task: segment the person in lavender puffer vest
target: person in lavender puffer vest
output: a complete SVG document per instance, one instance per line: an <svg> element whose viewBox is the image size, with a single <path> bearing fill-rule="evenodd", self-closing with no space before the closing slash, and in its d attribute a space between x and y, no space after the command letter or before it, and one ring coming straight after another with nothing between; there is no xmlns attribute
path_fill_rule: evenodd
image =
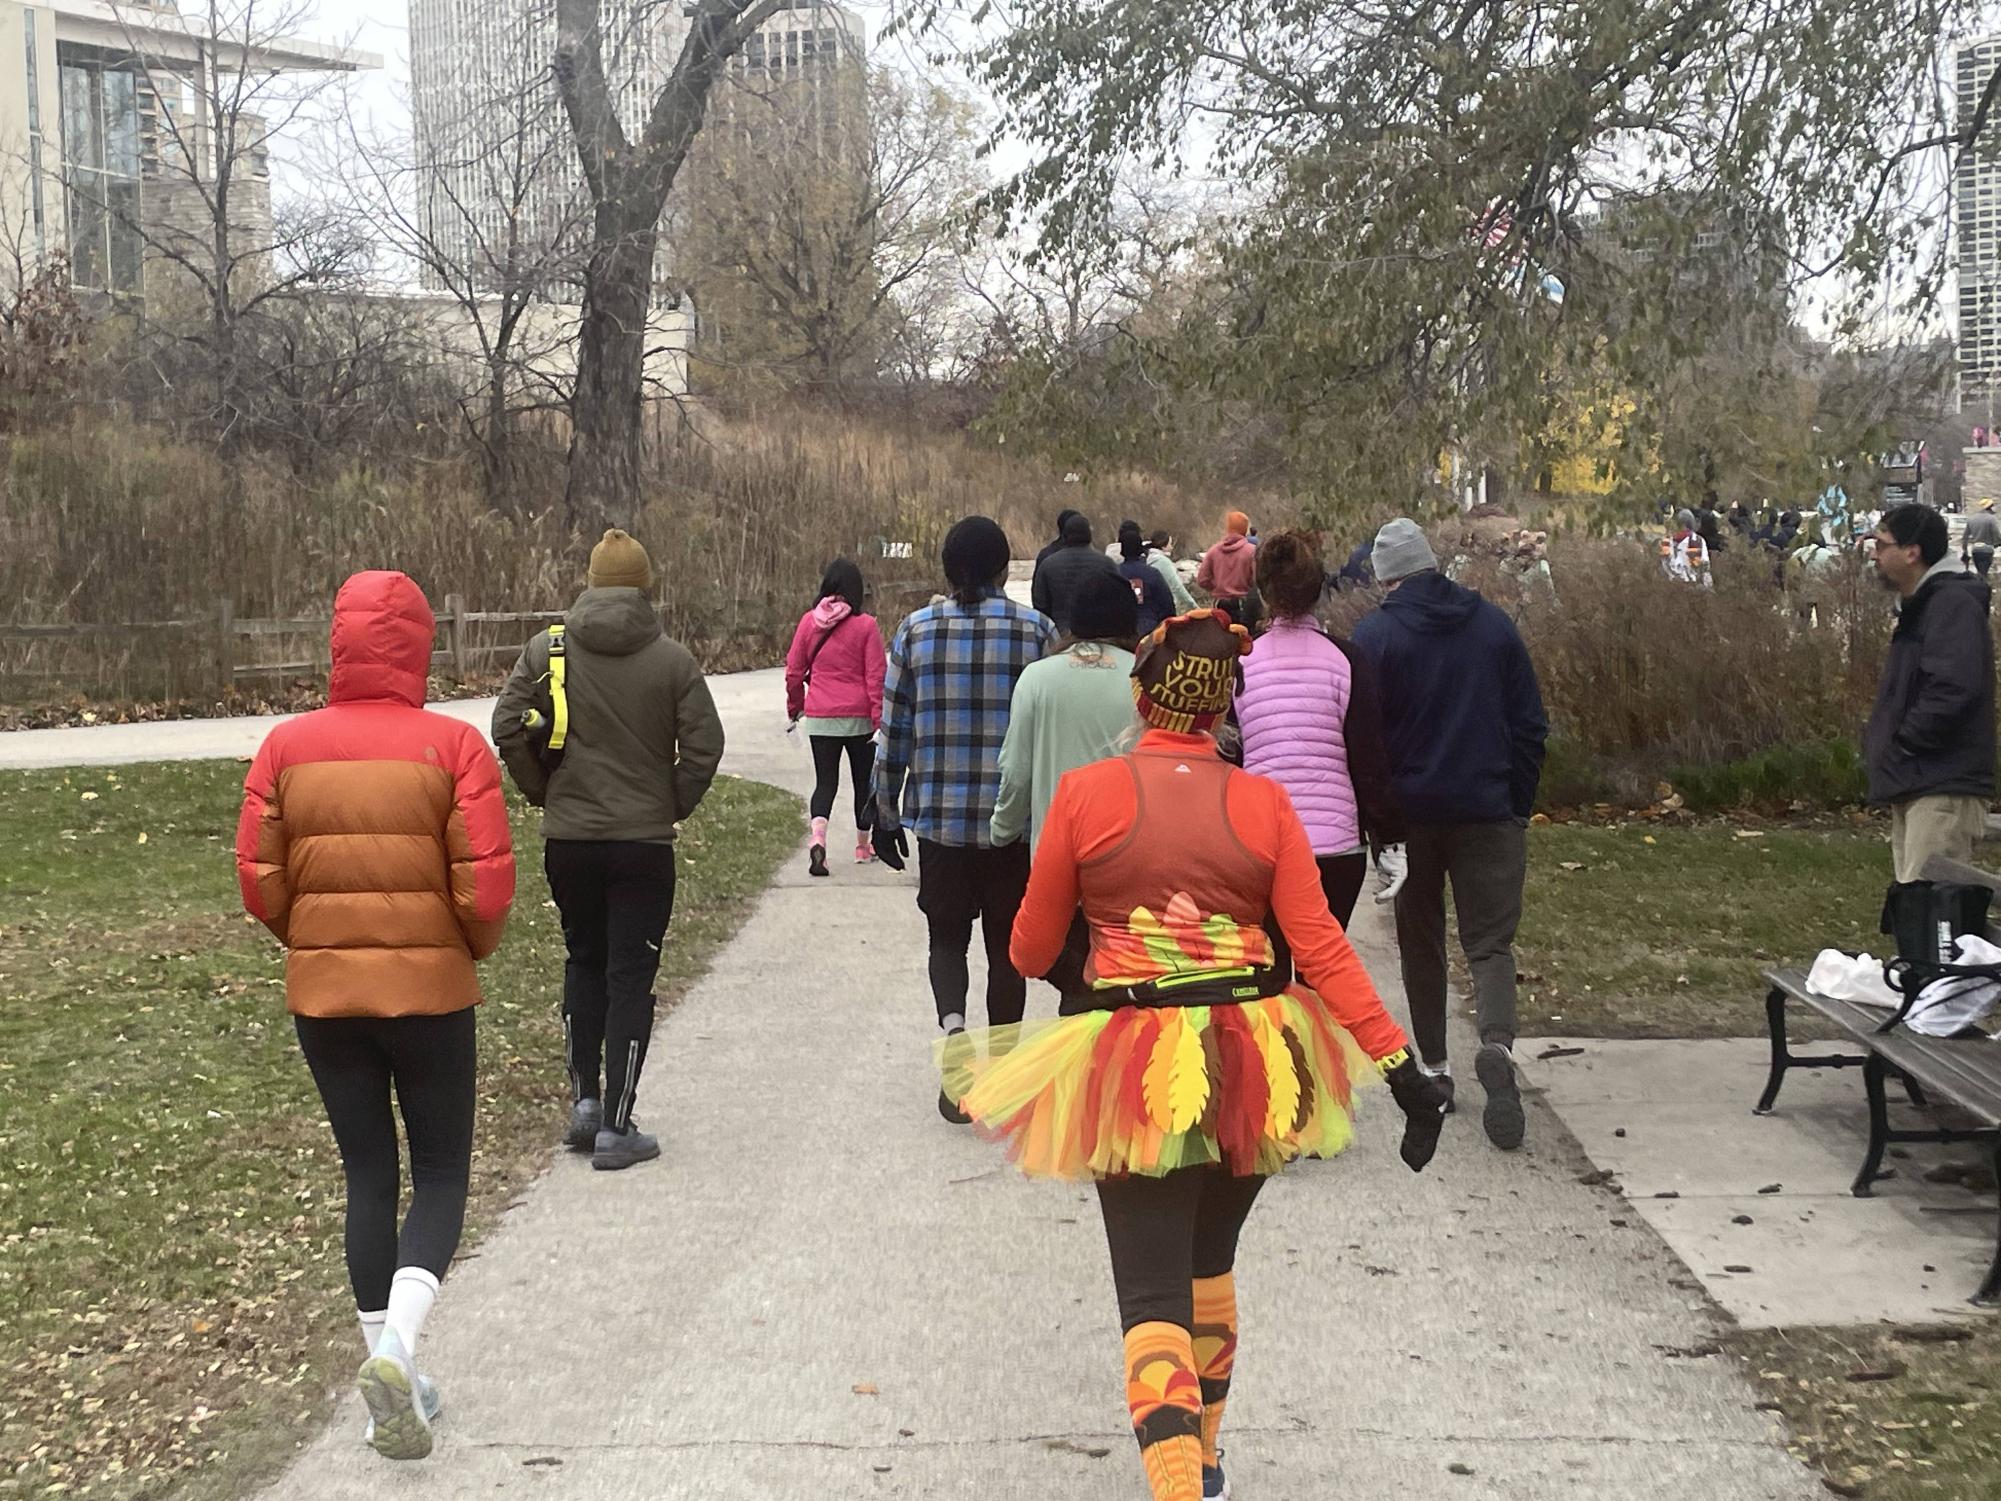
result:
<svg viewBox="0 0 2001 1501"><path fill-rule="evenodd" d="M1234 706L1247 771L1273 779L1285 788L1308 833L1332 914L1345 927L1352 916L1373 847L1387 901L1400 881L1403 822L1391 782L1389 758L1372 668L1346 644L1327 634L1313 614L1325 587L1324 563L1315 535L1287 530L1264 540L1259 549L1256 578L1271 619L1243 664L1243 684ZM1281 966L1291 963L1283 935L1272 933Z"/></svg>
<svg viewBox="0 0 2001 1501"><path fill-rule="evenodd" d="M847 559L828 564L815 605L801 618L787 657L785 678L789 721L808 730L817 781L810 803L809 873L818 878L828 876L826 849L830 817L838 791L841 761L845 754L851 773L857 833L855 860L864 864L874 859L871 837L875 734L881 724L886 664L885 650L875 619L862 611L866 592L859 567Z"/></svg>

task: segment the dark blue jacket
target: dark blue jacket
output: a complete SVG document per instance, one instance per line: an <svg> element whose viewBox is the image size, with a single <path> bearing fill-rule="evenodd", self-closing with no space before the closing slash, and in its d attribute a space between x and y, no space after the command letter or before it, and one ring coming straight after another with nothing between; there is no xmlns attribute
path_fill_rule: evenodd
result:
<svg viewBox="0 0 2001 1501"><path fill-rule="evenodd" d="M1376 668L1396 793L1409 822L1434 824L1491 822L1531 816L1549 732L1535 671L1519 632L1501 609L1438 573L1428 571L1405 580L1355 630L1354 641Z"/></svg>
<svg viewBox="0 0 2001 1501"><path fill-rule="evenodd" d="M1958 795L1992 799L1995 787L1995 649L1989 614L1991 591L1976 575L1950 573L1926 578L1899 611L1875 705L1864 736L1869 802L1887 806L1928 795Z"/></svg>
<svg viewBox="0 0 2001 1501"><path fill-rule="evenodd" d="M1149 561L1142 559L1123 561L1118 566L1119 575L1132 586L1138 610L1138 637L1143 639L1152 634L1157 627L1175 614L1173 597L1163 577Z"/></svg>

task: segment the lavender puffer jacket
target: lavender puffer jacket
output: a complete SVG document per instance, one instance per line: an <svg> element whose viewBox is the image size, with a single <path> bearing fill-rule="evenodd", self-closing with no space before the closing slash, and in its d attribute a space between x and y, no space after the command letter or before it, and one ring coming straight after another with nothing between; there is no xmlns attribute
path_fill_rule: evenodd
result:
<svg viewBox="0 0 2001 1501"><path fill-rule="evenodd" d="M1363 846L1362 819L1351 771L1345 721L1355 689L1354 670L1347 654L1310 620L1275 620L1243 663L1245 685L1235 704L1247 771L1272 778L1286 789L1307 831L1316 856L1344 853Z"/></svg>

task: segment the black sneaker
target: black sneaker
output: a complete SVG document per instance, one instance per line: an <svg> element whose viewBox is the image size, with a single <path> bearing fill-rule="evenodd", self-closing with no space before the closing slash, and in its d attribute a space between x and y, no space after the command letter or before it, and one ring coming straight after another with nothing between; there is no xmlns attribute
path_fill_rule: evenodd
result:
<svg viewBox="0 0 2001 1501"><path fill-rule="evenodd" d="M1222 1451L1218 1451L1218 1462L1215 1466L1203 1465L1203 1501L1227 1501L1231 1494L1227 1477L1222 1466Z"/></svg>
<svg viewBox="0 0 2001 1501"><path fill-rule="evenodd" d="M830 874L828 866L825 846L816 844L809 847L809 876L827 878Z"/></svg>
<svg viewBox="0 0 2001 1501"><path fill-rule="evenodd" d="M971 1124L971 1117L961 1109L957 1101L945 1090L941 1089L938 1103L940 1114L947 1122L957 1125ZM954 1047L953 1039L964 1039L964 1028L954 1028L947 1036L946 1048L949 1053Z"/></svg>
<svg viewBox="0 0 2001 1501"><path fill-rule="evenodd" d="M597 1136L603 1125L603 1110L601 1102L595 1099L584 1099L574 1102L566 1133L563 1140L565 1147L574 1152L589 1152L593 1150Z"/></svg>
<svg viewBox="0 0 2001 1501"><path fill-rule="evenodd" d="M1434 1074L1433 1077L1443 1090L1445 1097L1445 1103L1441 1110L1442 1114L1451 1115L1456 1113L1456 1082L1452 1074Z"/></svg>
<svg viewBox="0 0 2001 1501"><path fill-rule="evenodd" d="M640 1131L630 1124L623 1133L606 1128L599 1131L595 1140L592 1162L594 1170L609 1171L621 1170L660 1157L660 1147L657 1138Z"/></svg>
<svg viewBox="0 0 2001 1501"><path fill-rule="evenodd" d="M1482 1122L1490 1141L1501 1150L1512 1151L1521 1147L1525 1134L1525 1115L1510 1049L1498 1043L1491 1043L1482 1047L1476 1057L1476 1074L1487 1096Z"/></svg>

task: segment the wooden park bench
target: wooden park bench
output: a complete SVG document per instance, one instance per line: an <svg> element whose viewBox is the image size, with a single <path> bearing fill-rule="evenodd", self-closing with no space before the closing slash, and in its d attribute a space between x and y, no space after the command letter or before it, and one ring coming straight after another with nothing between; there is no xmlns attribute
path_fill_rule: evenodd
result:
<svg viewBox="0 0 2001 1501"><path fill-rule="evenodd" d="M1871 1132L1864 1161L1851 1191L1858 1197L1872 1196L1874 1183L1891 1175L1883 1170L1884 1157L1891 1144L1978 1142L1989 1152L2001 1183L2001 1042L1985 1038L1960 1040L1930 1037L1891 1023L1894 1012L1813 993L1801 968L1771 968L1761 974L1770 987L1767 1004L1772 1059L1770 1076L1754 1113L1765 1115L1773 1110L1787 1071L1793 1068L1862 1068ZM1786 1017L1787 1002L1798 1003L1818 1013L1864 1050L1857 1053L1793 1054L1788 1043ZM1977 1124L1969 1127L1913 1129L1891 1127L1887 1085L1894 1077L1916 1107L1927 1108L1933 1099L1957 1106ZM1961 863L1934 857L1920 873L1928 880L1983 885L2001 892L2001 877ZM2001 1227L1998 1223L1996 1256L1972 1302L1980 1307L2001 1305ZM1990 918L1986 937L2001 944L2001 925Z"/></svg>

